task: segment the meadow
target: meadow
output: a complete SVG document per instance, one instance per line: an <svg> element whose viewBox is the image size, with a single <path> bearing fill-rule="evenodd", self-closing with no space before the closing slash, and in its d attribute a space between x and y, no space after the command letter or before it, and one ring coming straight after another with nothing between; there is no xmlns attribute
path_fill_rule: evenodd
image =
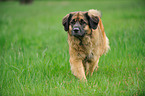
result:
<svg viewBox="0 0 145 96"><path fill-rule="evenodd" d="M17 2L0 2L0 96L69 96L67 95L74 96L145 96L145 6L145 2L142 0L114 0L108 1L102 0L96 1L35 1L31 4L27 5L22 5ZM90 9L96 9L101 10L102 14L102 19L107 37L109 38L111 50L105 55L100 58L98 71L93 74L93 76L87 76L88 83L81 82L76 78L72 74L70 69L69 60L69 56L67 38L67 32L65 32L62 23L62 18L70 12L75 11L86 11Z"/></svg>

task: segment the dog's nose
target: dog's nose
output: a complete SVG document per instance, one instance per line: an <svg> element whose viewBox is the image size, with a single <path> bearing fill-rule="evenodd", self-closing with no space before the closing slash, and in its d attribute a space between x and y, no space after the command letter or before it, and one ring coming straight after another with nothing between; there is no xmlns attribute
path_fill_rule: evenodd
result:
<svg viewBox="0 0 145 96"><path fill-rule="evenodd" d="M80 31L79 28L73 28L74 33L76 34Z"/></svg>

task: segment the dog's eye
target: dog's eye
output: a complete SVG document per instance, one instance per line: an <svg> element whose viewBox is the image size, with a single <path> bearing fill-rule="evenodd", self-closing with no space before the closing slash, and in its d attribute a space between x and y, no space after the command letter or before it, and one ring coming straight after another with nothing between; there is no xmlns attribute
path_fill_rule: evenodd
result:
<svg viewBox="0 0 145 96"><path fill-rule="evenodd" d="M76 24L74 23L76 22L74 18L70 23L72 24Z"/></svg>
<svg viewBox="0 0 145 96"><path fill-rule="evenodd" d="M81 18L80 23L82 25L87 23L82 19Z"/></svg>

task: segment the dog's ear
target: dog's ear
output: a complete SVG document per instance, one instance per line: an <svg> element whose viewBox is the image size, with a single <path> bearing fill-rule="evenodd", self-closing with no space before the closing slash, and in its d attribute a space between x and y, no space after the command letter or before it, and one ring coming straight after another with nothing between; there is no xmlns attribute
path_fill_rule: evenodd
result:
<svg viewBox="0 0 145 96"><path fill-rule="evenodd" d="M69 30L69 23L71 19L72 15L71 13L69 14L68 14L63 18L62 23L64 27L64 30L67 31Z"/></svg>
<svg viewBox="0 0 145 96"><path fill-rule="evenodd" d="M86 11L85 15L88 21L89 25L90 28L95 29L97 28L99 21L99 17L97 16L87 14L89 13L87 12Z"/></svg>

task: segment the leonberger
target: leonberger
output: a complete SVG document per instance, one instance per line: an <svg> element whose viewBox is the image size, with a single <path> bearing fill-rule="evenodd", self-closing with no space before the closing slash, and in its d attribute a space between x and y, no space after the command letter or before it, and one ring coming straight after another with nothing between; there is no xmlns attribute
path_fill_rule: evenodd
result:
<svg viewBox="0 0 145 96"><path fill-rule="evenodd" d="M89 73L90 71L91 77L95 69L97 70L98 68L98 64L100 56L101 56L108 51L107 50L111 47L109 47L109 41L104 31L104 28L101 19L101 12L93 9L91 9L91 10L83 12L81 11L76 12L72 12L69 14L68 14L63 18L62 23L64 27L64 30L67 31L68 35L69 52L70 56L69 63L70 61L71 70L74 75L75 76L81 80L83 80L87 81L86 77ZM86 76L85 74L86 72Z"/></svg>

